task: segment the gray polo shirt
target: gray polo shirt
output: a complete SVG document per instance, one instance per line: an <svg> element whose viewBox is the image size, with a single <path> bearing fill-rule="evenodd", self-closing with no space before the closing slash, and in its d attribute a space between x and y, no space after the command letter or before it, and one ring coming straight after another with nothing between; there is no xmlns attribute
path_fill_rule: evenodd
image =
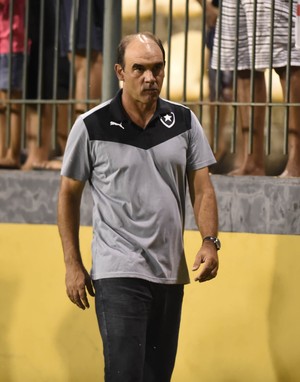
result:
<svg viewBox="0 0 300 382"><path fill-rule="evenodd" d="M61 175L90 183L94 202L93 213L92 269L91 274L93 279L121 277L132 277L145 279L153 282L171 284L182 284L190 282L184 253L183 238L187 178L186 171L200 169L216 162L197 117L186 107L162 99L158 100L157 110L145 129L138 126L131 121L122 107L120 91L115 98L97 106L79 117L76 121L69 135L64 157Z"/></svg>

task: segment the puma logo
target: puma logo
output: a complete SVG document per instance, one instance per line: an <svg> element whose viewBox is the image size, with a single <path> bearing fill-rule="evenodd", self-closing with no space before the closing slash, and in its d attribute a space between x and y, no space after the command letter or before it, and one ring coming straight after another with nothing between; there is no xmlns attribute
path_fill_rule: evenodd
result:
<svg viewBox="0 0 300 382"><path fill-rule="evenodd" d="M110 121L110 126L112 126L112 125L121 127L123 130L124 128L122 124L122 121L121 123L113 122L115 121Z"/></svg>

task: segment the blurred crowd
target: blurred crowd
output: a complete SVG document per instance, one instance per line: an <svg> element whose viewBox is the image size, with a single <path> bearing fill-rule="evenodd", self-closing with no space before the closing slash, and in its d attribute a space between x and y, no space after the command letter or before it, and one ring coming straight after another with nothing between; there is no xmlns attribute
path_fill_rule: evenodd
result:
<svg viewBox="0 0 300 382"><path fill-rule="evenodd" d="M13 0L0 0L0 140L0 169L44 169L55 170L60 169L61 161L69 129L76 116L93 106L88 100L95 100L97 104L101 98L102 54L104 0L83 1L63 0L59 1L53 0ZM22 150L22 119L25 120L25 150ZM21 98L29 101L22 117ZM68 105L67 99L77 100L74 104ZM39 100L54 101L40 103Z"/></svg>
<svg viewBox="0 0 300 382"><path fill-rule="evenodd" d="M43 0L0 0L0 168L29 170L34 169L59 170L68 132L77 116L96 104L101 99L102 77L103 26L104 0ZM240 0L194 0L201 5L206 28L204 38L208 54L209 112L209 138L217 159L221 161L229 150L224 128L228 123L232 100L240 104L237 109L237 150L230 175L265 175L265 125L267 105L267 94L264 71L271 69L277 73L282 89L283 101L292 104L288 109L288 154L284 170L278 175L282 177L300 177L300 91L300 49L295 46L295 34L297 11L297 1L265 0ZM29 100L26 108L22 107L21 99ZM236 77L236 89L233 88L234 72ZM20 125L25 123L25 129Z"/></svg>

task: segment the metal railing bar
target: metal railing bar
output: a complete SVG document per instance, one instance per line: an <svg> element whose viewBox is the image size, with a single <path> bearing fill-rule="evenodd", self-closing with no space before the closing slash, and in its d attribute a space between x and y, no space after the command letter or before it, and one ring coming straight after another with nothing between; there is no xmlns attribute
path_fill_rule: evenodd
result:
<svg viewBox="0 0 300 382"><path fill-rule="evenodd" d="M188 41L189 21L189 0L186 0L185 12L184 27L184 53L183 80L183 102L186 102L187 98L187 65L188 45Z"/></svg>
<svg viewBox="0 0 300 382"><path fill-rule="evenodd" d="M140 0L137 0L136 7L136 26L135 28L136 32L139 32L140 28Z"/></svg>
<svg viewBox="0 0 300 382"><path fill-rule="evenodd" d="M268 98L267 98L269 105L268 105L267 109L266 118L267 118L266 123L266 154L270 156L271 150L271 132L272 114L272 110L273 110L271 105L273 97L272 91L273 75L273 48L274 36L272 32L270 35L270 48L269 66L268 89ZM271 5L270 26L270 30L274 30L275 5L273 0Z"/></svg>
<svg viewBox="0 0 300 382"><path fill-rule="evenodd" d="M152 20L152 33L155 34L156 34L156 0L153 0L152 15L153 15Z"/></svg>
<svg viewBox="0 0 300 382"><path fill-rule="evenodd" d="M13 44L13 33L9 33L9 50L10 54L8 56L8 82L7 95L7 99L11 98L12 89L11 85L12 73L12 66ZM10 103L6 103L6 136L5 145L6 149L10 144L11 136L10 122L11 124L11 105ZM12 27L13 22L14 2L14 0L12 0L9 5L9 22Z"/></svg>
<svg viewBox="0 0 300 382"><path fill-rule="evenodd" d="M37 89L38 98L41 99L42 93L42 82L44 73L43 66L44 42L43 44L44 34L44 28L45 6L45 0L41 0L40 7L40 19L39 32L38 63L38 91ZM42 118L42 105L39 103L37 103L38 126L37 133L37 142L38 146L41 146L41 140Z"/></svg>
<svg viewBox="0 0 300 382"><path fill-rule="evenodd" d="M25 100L26 96L27 82L28 61L29 53L29 39L28 35L29 27L29 1L31 0L26 0L25 3L25 13L24 26L25 30L24 37L24 59L23 63L22 82L22 93L23 101L21 105L21 148L24 148L26 144L26 115L27 117L26 108L26 104L24 100Z"/></svg>
<svg viewBox="0 0 300 382"><path fill-rule="evenodd" d="M230 150L232 154L236 152L237 137L238 127L237 129L238 112L238 108L239 104L237 101L238 98L237 85L238 87L237 70L238 57L239 53L238 44L236 44L235 49L235 61L236 65L234 70L233 73L232 96L232 100L231 104L233 108L232 127L231 142L231 146ZM237 0L236 11L236 20L235 25L236 37L236 41L238 41L239 29L239 20L240 8L240 4L239 0ZM222 9L220 9L220 14L222 13ZM222 0L220 2L222 8Z"/></svg>
<svg viewBox="0 0 300 382"><path fill-rule="evenodd" d="M58 67L59 51L58 46L59 48L59 35L60 13L60 0L56 0L55 5L55 27L54 42L55 46L54 53L54 65L53 80L54 78L53 87L53 99L55 100L57 99L58 79ZM52 107L52 128L51 133L52 139L52 148L55 148L57 143L57 125L58 121L57 104L54 104L54 107Z"/></svg>
<svg viewBox="0 0 300 382"><path fill-rule="evenodd" d="M255 83L256 61L256 38L257 16L257 3L255 0L253 3L253 13L254 17L253 21L252 38L252 61L250 81L250 98L252 103L254 103L255 97ZM249 135L248 146L248 154L253 153L253 145L254 123L254 106L250 105L250 112L249 119L250 117L249 128L249 132L248 137ZM261 128L263 127L259 126L255 128Z"/></svg>
<svg viewBox="0 0 300 382"><path fill-rule="evenodd" d="M288 36L287 58L286 77L285 76L286 81L285 97L286 105L285 109L284 128L284 140L283 144L284 144L283 150L284 154L288 154L288 138L289 122L290 106L289 108L290 96L290 67L291 61L292 39L292 30L293 22L292 24L293 14L293 0L289 0L289 5Z"/></svg>
<svg viewBox="0 0 300 382"><path fill-rule="evenodd" d="M173 12L173 0L169 0L169 8L168 27L168 35L167 42L168 46L167 61L167 75L166 82L167 80L166 91L166 98L169 99L170 97L170 79L171 73L170 75L171 69L171 58L172 42L171 44L172 39L171 39L173 27L173 16L172 18Z"/></svg>
<svg viewBox="0 0 300 382"><path fill-rule="evenodd" d="M203 1L202 4L201 28L202 37L200 55L201 53L200 61L201 65L200 74L200 81L199 96L199 100L203 102L204 96L204 88L203 84L205 63L205 51L206 31L206 21L205 23L207 10L206 7L206 1ZM199 113L198 117L201 124L202 123L203 117L203 108L201 104L199 106Z"/></svg>
<svg viewBox="0 0 300 382"><path fill-rule="evenodd" d="M92 29L92 4L91 0L88 0L87 5L87 22L86 43L86 49L85 53L86 57L86 88L85 90L86 98L89 99L90 93L90 78L91 58L91 51L92 43L91 45ZM88 102L85 108L89 108L90 104Z"/></svg>

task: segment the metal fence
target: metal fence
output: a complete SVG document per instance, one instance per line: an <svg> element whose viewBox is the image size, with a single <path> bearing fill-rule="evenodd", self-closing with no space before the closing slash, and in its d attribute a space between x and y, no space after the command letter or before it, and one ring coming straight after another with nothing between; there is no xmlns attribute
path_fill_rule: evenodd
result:
<svg viewBox="0 0 300 382"><path fill-rule="evenodd" d="M291 107L300 107L299 103L291 102L289 73L290 63L289 58L294 42L292 32L296 27L293 17L293 1L289 0L290 13L288 31L287 55L288 59L286 88L283 96L276 88L276 76L272 67L272 37L271 35L270 58L266 75L268 93L266 102L257 105L254 98L254 65L251 69L250 101L243 104L238 100L237 77L237 66L232 72L232 96L230 100L222 100L218 79L216 83L216 95L214 101L210 96L208 76L209 69L207 43L208 32L207 23L207 1L202 1L202 7L197 0L127 0L105 1L103 39L103 62L101 91L103 97L91 98L91 84L89 80L83 85L85 96L80 99L76 98L76 51L75 40L79 0L68 0L74 6L70 18L71 44L69 48L67 72L62 74L60 65L62 61L61 36L65 21L62 16L63 0L24 0L24 57L22 73L22 87L16 98L12 89L13 68L13 55L8 53L8 86L5 93L1 98L1 112L6 117L0 128L6 132L0 136L5 138L5 146L9 145L11 138L11 123L15 105L19 105L20 109L22 148L26 148L28 136L28 110L33 108L37 116L36 137L38 145L42 145L43 114L46 104L51 111L47 118L51 126L51 144L53 149L57 148L59 110L59 106L66 106L68 115L67 121L68 131L74 122L76 105L80 104L83 112L92 105L112 96L118 87L113 71L116 45L122 35L144 30L152 31L160 37L166 49L166 76L162 96L182 103L193 109L212 138L211 143L216 152L219 141L222 106L226 105L229 109L226 130L229 135L231 153L236 151L238 128L237 110L240 105L250 106L250 129L249 152L251 152L254 129L254 106L263 106L267 108L267 115L265 123L265 149L267 156L272 153L272 136L277 134L283 156L288 150L289 111ZM87 29L84 55L87 77L90 72L92 63L92 26L95 15L95 0L86 0L86 19ZM9 17L12 33L14 20L14 7L18 0L11 0L8 7ZM14 34L9 33L9 51L13 52ZM222 1L219 1L219 22L222 26ZM237 7L236 22L237 29L240 18L239 7ZM209 110L211 106L215 107L213 121ZM216 79L220 78L221 70L216 68ZM272 0L271 17L273 17L275 0ZM273 134L275 125L281 133ZM34 87L34 95L30 95L30 87ZM255 15L256 1L252 1ZM254 18L253 33L255 34L256 26ZM31 64L35 56L35 67ZM255 56L255 42L252 52ZM220 26L219 38L222 38Z"/></svg>

